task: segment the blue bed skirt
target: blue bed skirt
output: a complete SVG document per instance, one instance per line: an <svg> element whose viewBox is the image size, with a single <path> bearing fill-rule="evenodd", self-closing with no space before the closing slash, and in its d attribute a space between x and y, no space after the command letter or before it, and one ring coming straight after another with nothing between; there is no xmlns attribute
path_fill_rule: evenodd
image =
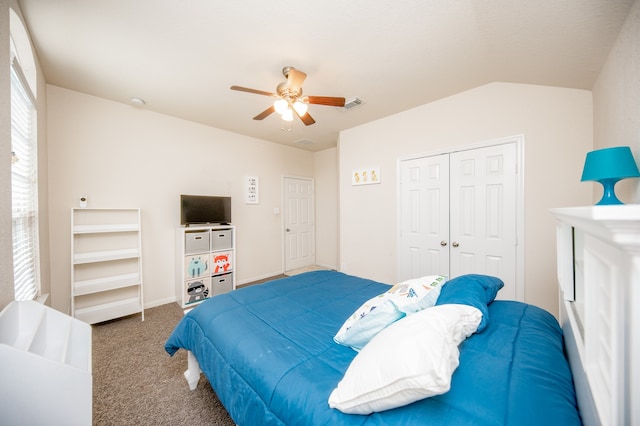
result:
<svg viewBox="0 0 640 426"><path fill-rule="evenodd" d="M562 331L554 317L542 309L519 302L497 301L489 305L489 319L486 330L471 336L460 345L460 365L454 373L450 391L406 406L365 416L345 414L328 406L328 397L345 373L356 352L333 341L333 337L343 323L364 301L389 289L387 285L333 271L317 271L240 289L205 301L181 319L164 347L170 355L182 348L192 352L222 403L238 425L542 425L580 425L570 369L563 352Z"/></svg>

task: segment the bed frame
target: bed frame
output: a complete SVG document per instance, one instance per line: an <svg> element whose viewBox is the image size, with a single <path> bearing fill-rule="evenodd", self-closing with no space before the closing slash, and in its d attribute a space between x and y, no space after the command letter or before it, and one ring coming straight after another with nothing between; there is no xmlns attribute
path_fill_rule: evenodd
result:
<svg viewBox="0 0 640 426"><path fill-rule="evenodd" d="M585 425L627 425L640 424L640 325L640 205L618 205L555 209L550 212L558 219L557 232L558 278L560 286L560 322L564 330L566 351L572 368L580 412Z"/></svg>
<svg viewBox="0 0 640 426"><path fill-rule="evenodd" d="M640 284L640 205L622 205L554 209L550 212L558 219L557 232L558 279L560 286L560 323L564 331L566 352L572 369L580 412L584 425L617 425L640 424L640 339L632 337L640 332ZM201 371L196 358L188 352L188 370L184 373L191 390L196 388Z"/></svg>

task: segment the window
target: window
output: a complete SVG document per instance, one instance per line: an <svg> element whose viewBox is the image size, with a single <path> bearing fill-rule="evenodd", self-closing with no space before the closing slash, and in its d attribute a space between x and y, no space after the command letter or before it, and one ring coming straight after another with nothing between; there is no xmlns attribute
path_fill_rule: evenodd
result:
<svg viewBox="0 0 640 426"><path fill-rule="evenodd" d="M11 144L12 148L11 167L12 199L12 229L15 300L27 300L34 299L38 294L40 285L38 255L39 251L38 240L37 177L37 155L34 131L36 117L35 110L35 100L18 63L12 42L11 86Z"/></svg>

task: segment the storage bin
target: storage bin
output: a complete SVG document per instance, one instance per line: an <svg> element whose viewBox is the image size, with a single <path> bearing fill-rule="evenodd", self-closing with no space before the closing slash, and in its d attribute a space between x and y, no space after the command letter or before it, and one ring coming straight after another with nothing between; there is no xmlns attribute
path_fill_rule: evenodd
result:
<svg viewBox="0 0 640 426"><path fill-rule="evenodd" d="M193 279L205 276L210 275L210 262L209 253L202 254L198 254L185 256L184 261L185 262L184 269L184 279Z"/></svg>
<svg viewBox="0 0 640 426"><path fill-rule="evenodd" d="M210 234L209 230L203 230L199 231L189 231L185 232L185 254L189 254L202 253L208 252L210 248Z"/></svg>
<svg viewBox="0 0 640 426"><path fill-rule="evenodd" d="M232 229L227 229L225 230L212 230L211 235L211 250L213 251L228 250L232 249Z"/></svg>
<svg viewBox="0 0 640 426"><path fill-rule="evenodd" d="M185 283L185 304L189 304L203 301L204 300L211 296L211 292L210 288L211 278L207 276L205 277L187 281Z"/></svg>
<svg viewBox="0 0 640 426"><path fill-rule="evenodd" d="M225 293L232 291L233 287L233 273L228 273L221 275L214 276L211 278L212 284L212 296Z"/></svg>
<svg viewBox="0 0 640 426"><path fill-rule="evenodd" d="M210 272L211 275L223 274L229 272L233 271L233 251L220 251L211 253Z"/></svg>

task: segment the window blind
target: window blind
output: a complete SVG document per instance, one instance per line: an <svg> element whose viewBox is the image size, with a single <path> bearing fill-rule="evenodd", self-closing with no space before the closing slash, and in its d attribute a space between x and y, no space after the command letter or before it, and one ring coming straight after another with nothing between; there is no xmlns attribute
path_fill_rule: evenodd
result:
<svg viewBox="0 0 640 426"><path fill-rule="evenodd" d="M11 68L11 134L12 156L11 176L12 190L12 230L15 300L28 300L33 299L38 295L39 289L38 231L37 196L37 154L33 129L35 122L35 104L33 96L18 64L14 58Z"/></svg>

